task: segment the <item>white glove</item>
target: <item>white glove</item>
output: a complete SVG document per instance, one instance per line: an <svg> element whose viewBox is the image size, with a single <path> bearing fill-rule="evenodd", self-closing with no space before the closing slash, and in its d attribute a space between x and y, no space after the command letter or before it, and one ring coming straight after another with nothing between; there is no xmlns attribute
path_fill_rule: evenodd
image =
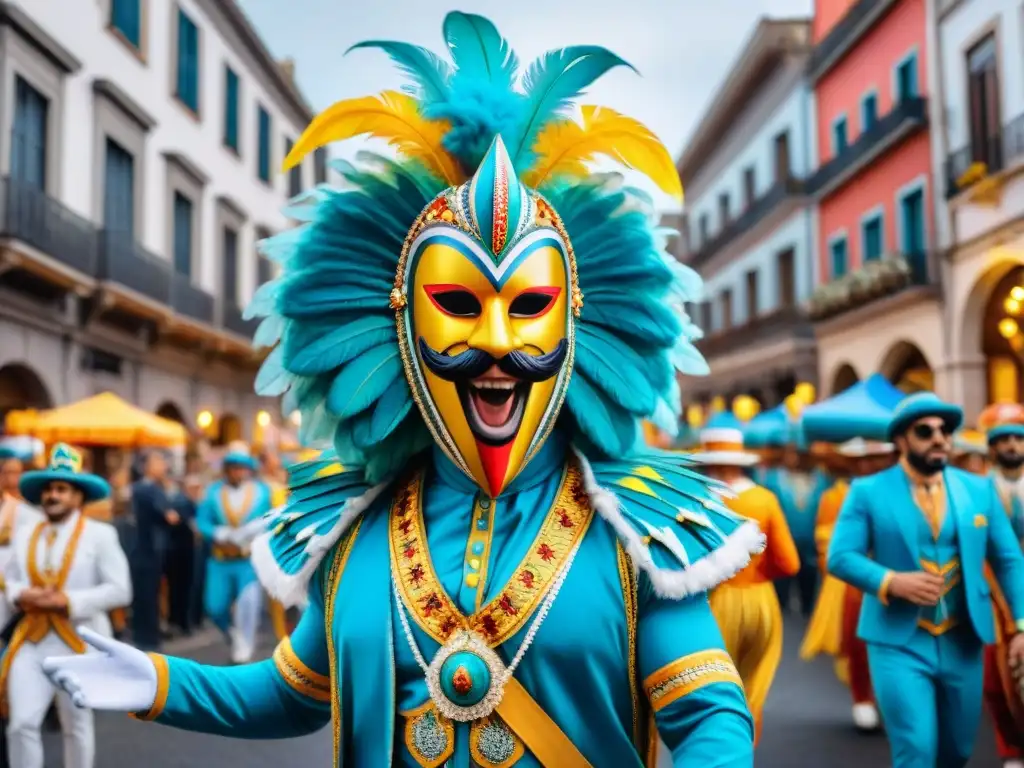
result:
<svg viewBox="0 0 1024 768"><path fill-rule="evenodd" d="M158 681L155 665L147 654L129 645L104 636L83 627L78 629L79 636L98 652L46 658L41 667L54 684L68 693L77 707L82 708L131 712L144 712L152 707L156 698Z"/></svg>
<svg viewBox="0 0 1024 768"><path fill-rule="evenodd" d="M258 518L249 522L237 530L237 539L240 544L248 544L262 533L266 532L267 528L267 522L262 518Z"/></svg>
<svg viewBox="0 0 1024 768"><path fill-rule="evenodd" d="M214 543L220 544L235 543L234 538L236 529L228 526L220 526L214 529L213 536Z"/></svg>

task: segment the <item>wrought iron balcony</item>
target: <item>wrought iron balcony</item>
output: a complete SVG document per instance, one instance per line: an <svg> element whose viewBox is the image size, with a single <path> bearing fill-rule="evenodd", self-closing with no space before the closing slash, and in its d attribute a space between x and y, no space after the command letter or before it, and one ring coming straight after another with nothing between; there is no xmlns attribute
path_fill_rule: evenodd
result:
<svg viewBox="0 0 1024 768"><path fill-rule="evenodd" d="M1024 115L1021 115L988 137L972 138L970 144L951 154L945 161L946 198L951 199L984 179L1024 160Z"/></svg>
<svg viewBox="0 0 1024 768"><path fill-rule="evenodd" d="M251 340L259 324L259 320L255 319L244 319L242 310L231 302L225 301L223 307L223 326L228 330L238 335Z"/></svg>
<svg viewBox="0 0 1024 768"><path fill-rule="evenodd" d="M809 182L810 192L819 197L829 194L868 165L878 156L912 133L927 126L927 100L921 96L903 100L871 127L860 134L855 141L817 170Z"/></svg>
<svg viewBox="0 0 1024 768"><path fill-rule="evenodd" d="M36 187L5 176L0 183L1 202L0 211L0 236L23 242L50 258L89 277L95 277L98 261L98 238L94 226Z"/></svg>
<svg viewBox="0 0 1024 768"><path fill-rule="evenodd" d="M731 242L750 230L763 220L785 200L803 195L805 186L803 180L788 178L777 182L766 193L756 200L739 216L731 221L711 239L702 244L700 248L690 254L686 262L689 266L698 271L703 267L722 249Z"/></svg>
<svg viewBox="0 0 1024 768"><path fill-rule="evenodd" d="M881 259L869 261L858 269L817 288L811 298L808 314L814 322L824 321L871 304L882 299L914 289L937 287L937 256L933 251L915 254L891 254Z"/></svg>
<svg viewBox="0 0 1024 768"><path fill-rule="evenodd" d="M171 305L175 312L191 319L210 324L214 323L214 297L204 290L192 284L190 277L175 271L172 276L171 299Z"/></svg>
<svg viewBox="0 0 1024 768"><path fill-rule="evenodd" d="M100 279L120 285L161 304L171 305L171 272L170 265L135 242L131 235L102 229L98 275Z"/></svg>
<svg viewBox="0 0 1024 768"><path fill-rule="evenodd" d="M895 4L896 0L860 0L851 6L844 16L836 23L825 37L816 45L809 58L808 65L808 74L812 83L816 82L835 66L891 7Z"/></svg>
<svg viewBox="0 0 1024 768"><path fill-rule="evenodd" d="M710 358L727 354L743 348L764 344L787 338L814 339L813 329L807 317L801 309L795 306L780 308L748 320L744 323L714 333L697 342L696 347L706 357Z"/></svg>

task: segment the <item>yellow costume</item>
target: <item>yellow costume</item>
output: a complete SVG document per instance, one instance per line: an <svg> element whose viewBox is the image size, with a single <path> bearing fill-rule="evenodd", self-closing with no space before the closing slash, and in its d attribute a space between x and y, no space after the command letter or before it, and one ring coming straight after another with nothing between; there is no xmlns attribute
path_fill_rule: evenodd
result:
<svg viewBox="0 0 1024 768"><path fill-rule="evenodd" d="M733 511L758 523L767 540L767 546L761 554L753 556L750 564L741 572L710 594L711 609L718 621L726 647L738 670L755 723L755 746L761 733L762 711L782 655L782 637L783 625L780 605L772 580L794 575L799 569L800 563L796 547L775 494L747 479L732 486L738 495L725 501Z"/></svg>
<svg viewBox="0 0 1024 768"><path fill-rule="evenodd" d="M843 609L846 584L826 573L825 560L833 530L841 508L849 489L849 483L842 479L837 481L822 495L818 509L815 530L815 541L819 559L819 566L824 577L814 612L808 625L800 653L802 659L809 660L822 653L836 657L836 673L846 683L848 679L845 661L842 657L842 639Z"/></svg>

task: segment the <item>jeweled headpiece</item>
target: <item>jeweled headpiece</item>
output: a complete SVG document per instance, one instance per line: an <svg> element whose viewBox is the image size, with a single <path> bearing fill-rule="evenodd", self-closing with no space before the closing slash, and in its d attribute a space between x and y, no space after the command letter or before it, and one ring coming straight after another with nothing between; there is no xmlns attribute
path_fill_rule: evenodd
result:
<svg viewBox="0 0 1024 768"><path fill-rule="evenodd" d="M642 125L609 109L583 106L575 119L564 114L587 86L623 60L601 47L577 46L545 54L518 78L518 59L490 21L457 11L445 17L444 32L455 67L423 48L396 42L364 42L389 54L415 83L408 93L393 92L338 103L313 120L284 163L288 169L316 147L363 134L386 139L398 152L398 161L361 152L359 167L340 161L334 166L354 189L317 189L290 212L307 226L266 242L265 251L283 264L282 277L259 290L249 314L266 316L255 341L278 345L261 369L256 388L263 394L287 394L286 409L301 408L303 442L331 441L345 461L365 463L369 477L386 478L433 439L455 463L492 496L505 489L558 424L593 451L626 455L638 444L643 418L675 432L680 404L675 372L703 373L706 364L689 342L699 334L681 308L700 291L700 279L664 252L666 232L656 228L650 198L612 174L594 174L586 164L602 155L645 174L667 193L683 196L673 161L656 137Z"/></svg>

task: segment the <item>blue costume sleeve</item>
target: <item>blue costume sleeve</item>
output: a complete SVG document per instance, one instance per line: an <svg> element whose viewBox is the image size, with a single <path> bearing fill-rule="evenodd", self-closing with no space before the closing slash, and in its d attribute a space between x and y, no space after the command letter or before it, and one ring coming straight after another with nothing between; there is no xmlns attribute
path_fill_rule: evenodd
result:
<svg viewBox="0 0 1024 768"><path fill-rule="evenodd" d="M739 675L726 649L705 593L677 601L658 598L646 578L641 577L637 636L639 673L644 682L644 690L653 710L658 733L671 751L674 765L698 765L704 768L751 768L753 764L753 724Z"/></svg>
<svg viewBox="0 0 1024 768"><path fill-rule="evenodd" d="M219 526L219 522L212 495L208 492L203 498L197 510L196 522L197 528L205 540L212 541L214 537L214 531Z"/></svg>
<svg viewBox="0 0 1024 768"><path fill-rule="evenodd" d="M153 708L134 717L188 730L247 739L291 738L313 732L330 722L332 687L324 621L321 579L318 575L311 582L309 603L294 633L279 644L272 658L253 664L234 667L215 667L184 659L152 655L158 674L158 693Z"/></svg>
<svg viewBox="0 0 1024 768"><path fill-rule="evenodd" d="M893 572L871 559L867 554L872 548L868 501L863 485L854 481L840 511L831 540L828 555L827 568L832 575L865 593L876 595L883 603L887 603L887 588Z"/></svg>
<svg viewBox="0 0 1024 768"><path fill-rule="evenodd" d="M990 498L988 520L987 559L1013 615L1018 631L1024 631L1024 556L1009 517L1005 514L994 483L989 483Z"/></svg>

